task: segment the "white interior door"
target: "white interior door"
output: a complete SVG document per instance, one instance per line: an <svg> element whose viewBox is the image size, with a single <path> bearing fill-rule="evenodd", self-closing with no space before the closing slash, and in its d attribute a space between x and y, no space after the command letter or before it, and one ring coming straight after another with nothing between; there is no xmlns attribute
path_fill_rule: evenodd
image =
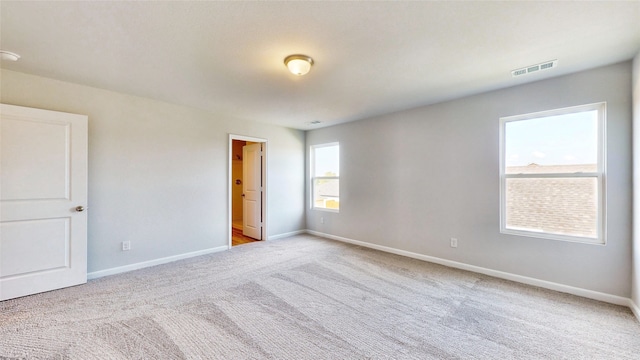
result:
<svg viewBox="0 0 640 360"><path fill-rule="evenodd" d="M262 241L262 146L260 142L256 144L246 145L243 148L243 235Z"/></svg>
<svg viewBox="0 0 640 360"><path fill-rule="evenodd" d="M87 205L87 176L88 120L86 116L0 104L0 300L4 300L79 284L87 282L87 214L84 210Z"/></svg>

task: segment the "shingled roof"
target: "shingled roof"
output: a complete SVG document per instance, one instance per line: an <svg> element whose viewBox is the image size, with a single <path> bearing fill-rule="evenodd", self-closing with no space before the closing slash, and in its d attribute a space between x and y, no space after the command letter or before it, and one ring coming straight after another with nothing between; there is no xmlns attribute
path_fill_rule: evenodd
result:
<svg viewBox="0 0 640 360"><path fill-rule="evenodd" d="M506 204L507 216L507 227L512 228L520 228L551 233L597 238L597 203L598 199L597 182L595 178L586 177L580 178L570 177L566 178L512 178L507 180ZM532 164L528 166L506 168L507 173L563 173L596 172L596 165L577 165L547 166Z"/></svg>

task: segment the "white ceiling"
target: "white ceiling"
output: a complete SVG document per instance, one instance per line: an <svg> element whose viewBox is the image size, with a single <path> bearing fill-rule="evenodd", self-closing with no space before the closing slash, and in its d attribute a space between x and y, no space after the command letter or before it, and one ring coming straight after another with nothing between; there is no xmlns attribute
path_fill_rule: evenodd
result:
<svg viewBox="0 0 640 360"><path fill-rule="evenodd" d="M538 80L631 59L640 49L640 1L610 2L238 2L17 2L2 0L0 4L1 48L22 55L18 63L2 62L3 68L209 110L223 117L248 119L301 129L326 126L433 103L466 95ZM313 56L315 64L308 76L297 77L288 73L282 60L294 52ZM511 77L510 70L554 59L559 59L559 68L515 78ZM314 120L322 121L321 125L309 125Z"/></svg>

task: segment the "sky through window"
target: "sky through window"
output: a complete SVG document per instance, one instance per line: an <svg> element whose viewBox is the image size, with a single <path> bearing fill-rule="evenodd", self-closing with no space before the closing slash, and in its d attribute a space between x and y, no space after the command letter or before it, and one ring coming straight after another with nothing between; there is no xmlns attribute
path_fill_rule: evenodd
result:
<svg viewBox="0 0 640 360"><path fill-rule="evenodd" d="M505 122L505 156L506 166L526 166L533 163L540 165L558 165L597 164L597 128L598 124L597 117L599 113L595 110L578 113L552 116L535 119Z"/></svg>

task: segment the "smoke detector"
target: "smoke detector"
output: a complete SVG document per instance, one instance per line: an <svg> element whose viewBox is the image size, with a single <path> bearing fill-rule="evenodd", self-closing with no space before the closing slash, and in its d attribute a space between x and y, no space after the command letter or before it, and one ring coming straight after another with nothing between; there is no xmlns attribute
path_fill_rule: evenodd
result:
<svg viewBox="0 0 640 360"><path fill-rule="evenodd" d="M516 77L529 74L540 71L547 70L554 68L558 66L558 59L554 60L548 61L541 63L514 70L511 71L512 77Z"/></svg>

